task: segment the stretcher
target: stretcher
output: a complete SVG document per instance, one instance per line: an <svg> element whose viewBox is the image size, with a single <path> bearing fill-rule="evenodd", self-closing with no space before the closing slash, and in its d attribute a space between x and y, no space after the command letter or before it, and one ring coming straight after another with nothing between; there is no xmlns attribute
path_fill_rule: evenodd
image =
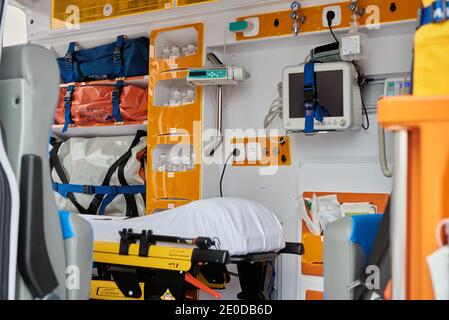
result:
<svg viewBox="0 0 449 320"><path fill-rule="evenodd" d="M197 298L198 288L219 299L220 295L215 289L225 289L230 280L230 274L227 270L227 265L236 264L242 292L238 294L238 299L265 300L264 288L268 264L284 253L302 255L304 251L301 243L284 243L282 228L274 213L260 204L243 199L223 198L217 198L197 201L174 209L148 216L133 218L98 216L83 216L93 227L95 240L94 249L94 272L91 295L92 299L174 299Z"/></svg>
<svg viewBox="0 0 449 320"><path fill-rule="evenodd" d="M135 233L130 229L123 229L120 233L121 239L119 243L98 241L94 245L94 264L95 274L92 281L91 292L91 299L104 300L167 300L198 299L198 289L202 290L216 298L221 298L221 294L212 289L225 289L230 279L225 265L236 263L242 292L238 294L238 299L253 300L265 300L264 287L268 262L273 261L282 253L301 255L305 252L301 243L286 243L285 248L280 251L250 254L243 256L230 256L228 251L211 249L217 244L211 238L201 237L190 239L178 237L155 235L150 231ZM184 247L157 245L160 241L165 243L184 244L193 247Z"/></svg>

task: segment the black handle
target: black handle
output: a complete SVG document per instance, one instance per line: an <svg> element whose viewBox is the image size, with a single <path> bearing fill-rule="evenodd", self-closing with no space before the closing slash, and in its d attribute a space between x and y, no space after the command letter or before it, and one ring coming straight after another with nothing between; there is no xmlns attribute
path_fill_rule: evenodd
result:
<svg viewBox="0 0 449 320"><path fill-rule="evenodd" d="M197 263L207 263L222 264L226 264L230 263L230 256L228 251L220 250L197 249L193 249L192 259L192 263L196 264Z"/></svg>
<svg viewBox="0 0 449 320"><path fill-rule="evenodd" d="M44 224L42 162L41 158L35 155L24 155L22 158L20 184L20 215L18 263L20 272L29 290L34 297L42 298L49 294L59 285L49 257L45 241ZM57 217L55 212L55 219Z"/></svg>
<svg viewBox="0 0 449 320"><path fill-rule="evenodd" d="M286 244L285 248L279 251L279 253L284 254L290 254L303 255L304 253L304 247L302 243L286 242Z"/></svg>

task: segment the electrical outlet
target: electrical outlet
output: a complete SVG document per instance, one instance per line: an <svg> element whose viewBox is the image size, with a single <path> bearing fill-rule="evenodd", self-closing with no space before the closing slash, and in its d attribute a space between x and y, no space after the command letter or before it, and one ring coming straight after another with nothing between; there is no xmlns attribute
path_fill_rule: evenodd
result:
<svg viewBox="0 0 449 320"><path fill-rule="evenodd" d="M252 27L250 30L244 32L243 35L245 37L254 37L258 35L260 30L260 25L259 18L257 17L251 17L244 20L253 26Z"/></svg>
<svg viewBox="0 0 449 320"><path fill-rule="evenodd" d="M260 143L256 142L248 142L246 146L247 156L247 160L250 161L258 161L262 160L262 147Z"/></svg>
<svg viewBox="0 0 449 320"><path fill-rule="evenodd" d="M233 145L233 150L236 149L240 150L239 151L239 155L238 156L234 156L234 161L237 162L244 162L246 159L246 155L245 144L243 143L237 143Z"/></svg>
<svg viewBox="0 0 449 320"><path fill-rule="evenodd" d="M328 27L327 14L330 11L334 11L335 15L335 17L332 22L332 27L340 26L342 17L341 6L337 5L335 6L330 6L326 7L323 9L322 20L323 27Z"/></svg>

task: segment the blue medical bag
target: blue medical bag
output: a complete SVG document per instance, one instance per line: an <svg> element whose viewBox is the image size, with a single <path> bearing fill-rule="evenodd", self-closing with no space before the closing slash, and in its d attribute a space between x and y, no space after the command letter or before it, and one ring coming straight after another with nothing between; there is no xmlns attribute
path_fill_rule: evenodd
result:
<svg viewBox="0 0 449 320"><path fill-rule="evenodd" d="M65 56L57 59L60 69L61 77L64 83L88 81L145 75L148 75L149 51L149 39L144 37L129 39L122 35L117 37L116 42L84 50L76 51L76 42L70 43L69 48Z"/></svg>

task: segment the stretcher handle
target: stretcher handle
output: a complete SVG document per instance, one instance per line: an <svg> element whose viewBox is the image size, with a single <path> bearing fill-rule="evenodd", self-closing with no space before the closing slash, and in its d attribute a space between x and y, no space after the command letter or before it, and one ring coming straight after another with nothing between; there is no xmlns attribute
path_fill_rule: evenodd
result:
<svg viewBox="0 0 449 320"><path fill-rule="evenodd" d="M290 242L286 242L286 247L279 251L280 254L288 254L303 255L304 253L304 247L302 243Z"/></svg>
<svg viewBox="0 0 449 320"><path fill-rule="evenodd" d="M185 280L192 285L201 290L211 295L217 299L221 299L222 297L222 295L216 291L210 288L194 277L189 273L187 272L185 275Z"/></svg>
<svg viewBox="0 0 449 320"><path fill-rule="evenodd" d="M201 249L208 249L215 245L215 243L212 239L208 237L186 238L173 236L159 235L153 234L152 230L145 230L140 233L134 233L132 229L128 229L124 228L120 233L121 239L124 241L133 241L130 243L135 243L136 240L141 240L144 232L145 236L148 243L162 242L177 243L185 244L190 245L194 245Z"/></svg>

